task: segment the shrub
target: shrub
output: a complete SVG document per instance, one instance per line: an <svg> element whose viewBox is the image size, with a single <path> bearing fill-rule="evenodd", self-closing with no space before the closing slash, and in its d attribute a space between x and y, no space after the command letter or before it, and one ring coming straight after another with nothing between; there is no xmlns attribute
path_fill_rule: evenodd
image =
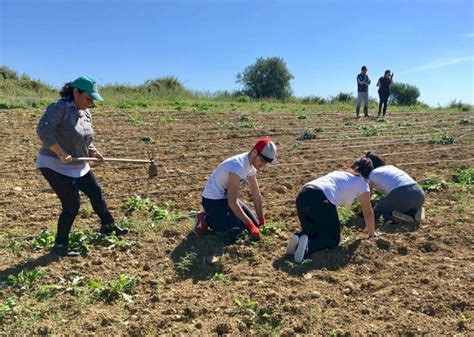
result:
<svg viewBox="0 0 474 337"><path fill-rule="evenodd" d="M417 100L420 95L420 91L416 86L408 84L402 83L395 83L390 87L391 93L390 100L391 104L408 106L417 104Z"/></svg>
<svg viewBox="0 0 474 337"><path fill-rule="evenodd" d="M462 110L460 111L466 112L471 111L472 107L470 104L464 103L462 101L458 101L454 100L449 103L448 108L453 109Z"/></svg>
<svg viewBox="0 0 474 337"><path fill-rule="evenodd" d="M341 92L331 99L332 102L350 102L355 100L355 98L352 94L352 93L345 92Z"/></svg>
<svg viewBox="0 0 474 337"><path fill-rule="evenodd" d="M270 98L283 99L291 96L291 90L290 81L294 78L287 68L286 64L282 58L274 57L270 58L266 58L259 57L254 64L247 66L242 73L237 73L237 83L241 83L244 87L244 92L249 96L253 98Z"/></svg>

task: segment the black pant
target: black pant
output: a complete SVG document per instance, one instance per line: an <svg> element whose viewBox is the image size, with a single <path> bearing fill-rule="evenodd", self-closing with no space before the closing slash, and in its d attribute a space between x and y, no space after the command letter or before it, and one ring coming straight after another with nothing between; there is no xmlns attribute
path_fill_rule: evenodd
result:
<svg viewBox="0 0 474 337"><path fill-rule="evenodd" d="M40 168L41 173L46 179L60 200L62 205L62 211L59 217L56 238L56 244L67 244L69 233L80 207L80 198L79 191L81 191L89 197L94 211L100 218L102 225L108 225L114 223L114 220L106 205L101 189L92 171L89 171L85 176L78 178L73 178L65 176L47 168Z"/></svg>
<svg viewBox="0 0 474 337"><path fill-rule="evenodd" d="M383 104L383 114L385 117L387 108L388 103L388 99L390 95L390 93L388 92L383 92L379 91L378 93L379 97L379 108L378 112L379 116L381 114L382 106Z"/></svg>
<svg viewBox="0 0 474 337"><path fill-rule="evenodd" d="M307 256L316 251L324 249L337 247L340 241L340 224L336 206L330 203L322 191L314 187L306 186L301 190L296 199L296 207L302 230L298 235L306 234L309 238L308 245L308 251Z"/></svg>
<svg viewBox="0 0 474 337"><path fill-rule="evenodd" d="M225 232L234 228L237 227L244 229L246 228L245 224L241 222L239 218L237 218L228 205L228 199L221 199L215 200L209 199L202 197L202 204L206 214L205 222L215 231L218 232ZM260 225L257 219L245 203L238 198L238 203L241 207L243 211L256 226Z"/></svg>

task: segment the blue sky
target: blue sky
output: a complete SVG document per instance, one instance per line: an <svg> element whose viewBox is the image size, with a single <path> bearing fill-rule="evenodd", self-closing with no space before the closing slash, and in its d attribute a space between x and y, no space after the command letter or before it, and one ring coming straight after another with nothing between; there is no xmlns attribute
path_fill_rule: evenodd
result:
<svg viewBox="0 0 474 337"><path fill-rule="evenodd" d="M324 97L333 96L340 92L356 92L355 78L362 65L367 65L373 83L369 90L371 95L376 96L375 81L388 68L395 73L394 81L416 85L421 91L421 99L431 105L446 104L454 99L474 104L474 17L473 0L447 0L325 1L215 0L160 1L128 0L0 0L0 63L56 86L86 73L100 83L141 83L148 79L167 75L176 76L189 88L202 91L231 90L241 88L235 82L236 74L260 57L282 57L293 75L292 88L296 96L316 95Z"/></svg>

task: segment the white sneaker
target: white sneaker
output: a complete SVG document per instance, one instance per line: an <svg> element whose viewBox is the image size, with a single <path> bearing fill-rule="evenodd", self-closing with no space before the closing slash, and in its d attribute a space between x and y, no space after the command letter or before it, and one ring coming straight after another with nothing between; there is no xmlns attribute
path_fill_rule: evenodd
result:
<svg viewBox="0 0 474 337"><path fill-rule="evenodd" d="M304 235L300 236L297 248L294 254L294 260L296 263L300 263L304 260L305 256L308 251L308 237L307 235Z"/></svg>
<svg viewBox="0 0 474 337"><path fill-rule="evenodd" d="M423 206L417 210L417 211L415 215L415 220L417 223L421 223L421 221L425 220L425 210Z"/></svg>
<svg viewBox="0 0 474 337"><path fill-rule="evenodd" d="M393 211L392 214L393 218L397 219L396 220L413 223L414 221L415 223L415 219L409 215L406 214L398 211Z"/></svg>
<svg viewBox="0 0 474 337"><path fill-rule="evenodd" d="M299 237L295 234L293 234L290 238L287 245L286 250L286 254L289 255L293 255L295 252L299 242Z"/></svg>

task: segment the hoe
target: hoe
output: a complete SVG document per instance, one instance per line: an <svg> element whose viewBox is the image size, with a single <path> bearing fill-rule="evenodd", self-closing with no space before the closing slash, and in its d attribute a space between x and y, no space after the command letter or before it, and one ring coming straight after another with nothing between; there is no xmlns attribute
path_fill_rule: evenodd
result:
<svg viewBox="0 0 474 337"><path fill-rule="evenodd" d="M149 164L148 171L149 178L152 178L157 176L158 174L158 170L156 165L155 164L154 160L153 153L149 153L149 158L148 160L138 159L116 158L104 158L105 163L106 162L114 162L135 163L147 163ZM73 161L92 161L97 162L98 160L97 158L91 157L76 157L78 158L73 158Z"/></svg>

